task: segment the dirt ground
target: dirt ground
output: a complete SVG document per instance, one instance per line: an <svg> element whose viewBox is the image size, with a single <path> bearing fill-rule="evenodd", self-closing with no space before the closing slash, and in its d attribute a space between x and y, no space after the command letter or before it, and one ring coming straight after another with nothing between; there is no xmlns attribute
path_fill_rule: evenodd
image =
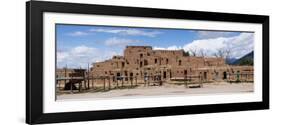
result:
<svg viewBox="0 0 281 125"><path fill-rule="evenodd" d="M254 84L252 83L234 83L230 84L230 83L221 82L219 83L208 83L203 85L203 87L199 88L188 88L183 85L176 85L166 84L162 86L139 86L135 88L127 89L117 89L104 92L89 92L85 93L69 94L62 94L57 96L57 101L64 100L86 100L113 98L134 98L140 96L152 96L173 95L192 95L196 94L200 95L205 94L221 94L236 93L253 92L254 88Z"/></svg>

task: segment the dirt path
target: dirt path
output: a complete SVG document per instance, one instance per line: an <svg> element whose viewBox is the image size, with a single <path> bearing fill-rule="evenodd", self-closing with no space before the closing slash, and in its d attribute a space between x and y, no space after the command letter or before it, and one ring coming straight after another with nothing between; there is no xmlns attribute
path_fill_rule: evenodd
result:
<svg viewBox="0 0 281 125"><path fill-rule="evenodd" d="M134 98L140 96L151 96L172 95L182 95L201 94L199 95L206 94L214 94L231 93L252 92L253 92L254 88L254 84L252 83L240 83L236 84L236 83L231 84L227 83L207 83L209 84L204 84L202 88L186 88L185 86L181 85L171 85L167 84L163 86L152 86L146 87L140 86L136 88L132 89L118 89L105 92L86 93L74 94L64 94L57 96L58 101L59 100L83 100L109 98L114 98L118 97L125 98Z"/></svg>

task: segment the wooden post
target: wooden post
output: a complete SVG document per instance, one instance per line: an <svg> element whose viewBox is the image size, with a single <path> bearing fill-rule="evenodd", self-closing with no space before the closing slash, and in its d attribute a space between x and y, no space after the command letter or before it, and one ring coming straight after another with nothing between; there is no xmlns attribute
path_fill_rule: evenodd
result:
<svg viewBox="0 0 281 125"><path fill-rule="evenodd" d="M82 88L84 83L84 89L88 88L86 86L86 79L84 75L82 82L81 80L81 86ZM82 83L83 81L83 85Z"/></svg>
<svg viewBox="0 0 281 125"><path fill-rule="evenodd" d="M202 80L203 82L202 77L200 74L199 77L200 87L203 87L203 83Z"/></svg>
<svg viewBox="0 0 281 125"><path fill-rule="evenodd" d="M126 76L127 82L126 84L128 85L129 83L129 78L130 77Z"/></svg>
<svg viewBox="0 0 281 125"><path fill-rule="evenodd" d="M88 88L86 89L90 89L90 83L89 76L90 76L89 63L88 64L88 69L87 80L87 84Z"/></svg>
<svg viewBox="0 0 281 125"><path fill-rule="evenodd" d="M118 82L118 81L117 77L115 77L117 85L117 89L119 87Z"/></svg>
<svg viewBox="0 0 281 125"><path fill-rule="evenodd" d="M147 84L147 79L145 75L144 77L144 86L148 85Z"/></svg>
<svg viewBox="0 0 281 125"><path fill-rule="evenodd" d="M132 76L130 77L131 87L133 86L133 77Z"/></svg>
<svg viewBox="0 0 281 125"><path fill-rule="evenodd" d="M245 82L249 81L248 80L248 76L247 78L248 74L249 73L245 73Z"/></svg>
<svg viewBox="0 0 281 125"><path fill-rule="evenodd" d="M124 84L124 78L122 76L122 84L121 82L122 86L121 84L122 88Z"/></svg>
<svg viewBox="0 0 281 125"><path fill-rule="evenodd" d="M56 80L55 93L55 100L57 100L58 88L57 89L58 80Z"/></svg>
<svg viewBox="0 0 281 125"><path fill-rule="evenodd" d="M67 76L66 69L67 71L67 66L66 64L65 71L64 77L65 77L64 81L64 85L66 85L66 76L67 78L66 74Z"/></svg>
<svg viewBox="0 0 281 125"><path fill-rule="evenodd" d="M149 74L147 78L148 78L147 82L148 80L147 84L149 84L147 86L151 85L150 84L150 77Z"/></svg>
<svg viewBox="0 0 281 125"><path fill-rule="evenodd" d="M72 77L71 75L71 80L69 82L71 91L71 95L73 93L73 89L72 86L73 88L72 83Z"/></svg>
<svg viewBox="0 0 281 125"><path fill-rule="evenodd" d="M136 86L137 84L137 75L136 77Z"/></svg>
<svg viewBox="0 0 281 125"><path fill-rule="evenodd" d="M79 84L79 92L81 92L82 85L82 81L81 81L77 84Z"/></svg>
<svg viewBox="0 0 281 125"><path fill-rule="evenodd" d="M103 78L104 82L103 86L104 92L106 88L105 87L105 78Z"/></svg>
<svg viewBox="0 0 281 125"><path fill-rule="evenodd" d="M109 87L109 91L111 89L111 85L110 76L108 77Z"/></svg>
<svg viewBox="0 0 281 125"><path fill-rule="evenodd" d="M92 87L94 90L94 76L92 74Z"/></svg>
<svg viewBox="0 0 281 125"><path fill-rule="evenodd" d="M184 78L185 86L186 88L187 86L187 74Z"/></svg>

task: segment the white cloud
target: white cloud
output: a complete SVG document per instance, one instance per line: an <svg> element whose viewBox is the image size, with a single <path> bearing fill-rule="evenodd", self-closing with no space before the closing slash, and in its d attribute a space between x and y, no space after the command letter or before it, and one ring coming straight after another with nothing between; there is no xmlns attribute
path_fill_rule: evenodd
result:
<svg viewBox="0 0 281 125"><path fill-rule="evenodd" d="M82 36L89 35L89 33L80 31L75 31L77 32L72 32L67 34L67 35L72 36Z"/></svg>
<svg viewBox="0 0 281 125"><path fill-rule="evenodd" d="M209 39L223 37L230 37L234 35L234 32L220 31L197 31L199 39Z"/></svg>
<svg viewBox="0 0 281 125"><path fill-rule="evenodd" d="M156 47L158 46L152 48L155 50L179 50L184 49L182 47L174 45L170 46L165 48L166 47Z"/></svg>
<svg viewBox="0 0 281 125"><path fill-rule="evenodd" d="M190 43L186 44L182 46L178 46L174 45L167 47L160 47L156 46L152 48L155 50L178 50L183 49L186 51L188 51L196 49L198 54L200 55L200 50L202 53L202 51L206 53L205 57L206 56L214 56L214 52L215 54L218 50L219 49L227 49L231 50L231 55L230 53L231 58L240 58L245 55L253 51L254 47L253 42L254 44L254 34L252 33L240 33L240 35L231 37L221 37L209 39L205 39L195 40Z"/></svg>
<svg viewBox="0 0 281 125"><path fill-rule="evenodd" d="M142 41L137 40L125 39L113 37L113 38L108 39L105 41L105 45L110 46L125 46L129 44L140 42Z"/></svg>
<svg viewBox="0 0 281 125"><path fill-rule="evenodd" d="M240 33L240 35L231 37L222 37L210 39L195 40L192 42L183 46L183 49L186 51L196 48L198 50L203 50L207 52L207 56L212 56L218 49L225 48L231 50L231 56L234 58L239 58L247 54L252 51L253 51L254 47L253 42L254 44L254 34L252 33Z"/></svg>
<svg viewBox="0 0 281 125"><path fill-rule="evenodd" d="M155 31L147 31L136 29L103 29L99 28L101 29L92 29L89 31L96 32L112 33L114 34L125 35L137 36L141 36L154 37L162 33L163 32Z"/></svg>
<svg viewBox="0 0 281 125"><path fill-rule="evenodd" d="M90 64L94 62L105 61L103 60L109 59L114 55L120 55L120 51L115 50L104 50L96 48L90 47L84 46L86 45L80 45L82 46L77 46L73 48L69 49L65 51L58 51L57 54L57 63L59 68L65 67L66 65L70 68L78 68L82 67L83 68L87 68L88 63Z"/></svg>

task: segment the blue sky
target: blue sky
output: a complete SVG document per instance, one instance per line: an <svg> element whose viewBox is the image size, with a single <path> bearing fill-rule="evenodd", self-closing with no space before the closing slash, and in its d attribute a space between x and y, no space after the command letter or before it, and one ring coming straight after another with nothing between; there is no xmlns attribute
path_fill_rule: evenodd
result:
<svg viewBox="0 0 281 125"><path fill-rule="evenodd" d="M253 39L254 33L233 32L211 31L181 29L142 28L132 27L93 26L87 25L69 25L57 24L56 27L57 60L57 66L60 68L66 66L73 68L83 67L84 68L90 63L101 61L111 58L114 55L122 55L126 45L146 45L151 46L155 49L170 50L175 50L182 49L186 51L195 50L209 53L205 56L214 56L217 50L223 48L227 48L233 50L232 58L238 58L252 51L253 49Z"/></svg>

